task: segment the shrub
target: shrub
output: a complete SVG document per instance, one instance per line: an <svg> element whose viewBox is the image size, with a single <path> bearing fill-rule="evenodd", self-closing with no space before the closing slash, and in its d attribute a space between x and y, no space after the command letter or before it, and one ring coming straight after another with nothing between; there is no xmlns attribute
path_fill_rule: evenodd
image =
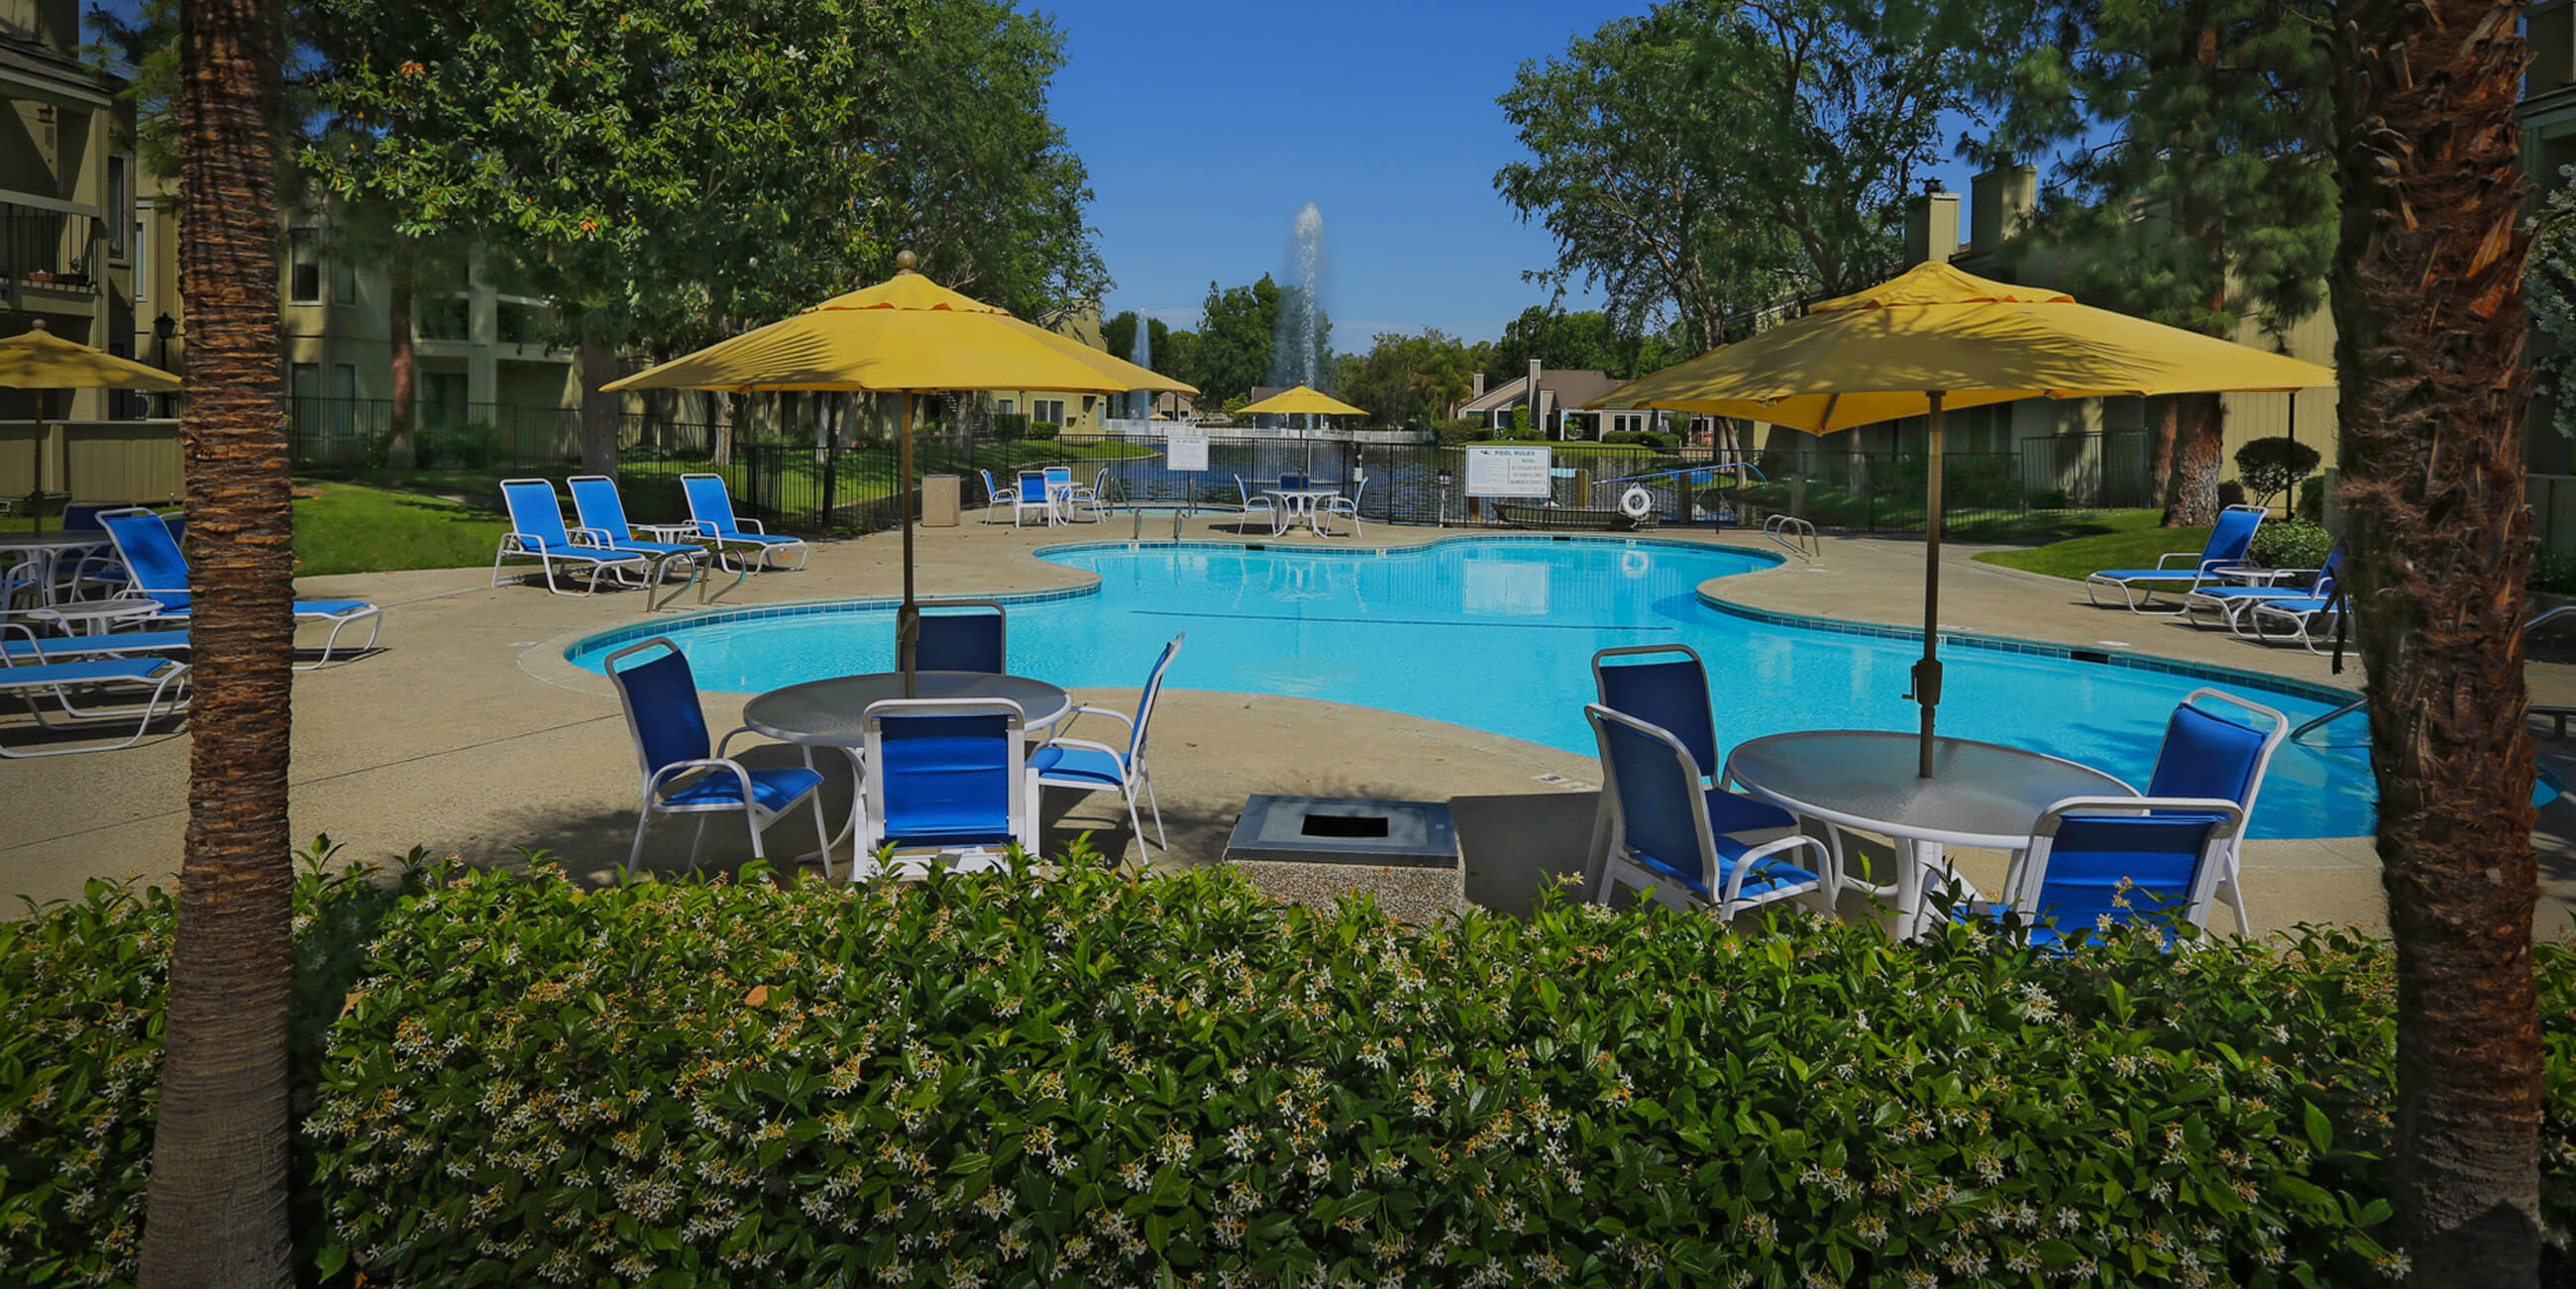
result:
<svg viewBox="0 0 2576 1289"><path fill-rule="evenodd" d="M2273 568L2320 568L2333 545L2332 535L2320 524L2300 519L2278 519L2265 521L2258 529L2248 551L2248 558L2257 565Z"/></svg>
<svg viewBox="0 0 2576 1289"><path fill-rule="evenodd" d="M430 456L436 465L469 470L486 468L496 463L501 456L502 433L498 427L487 422L478 421L421 432L422 447L415 452Z"/></svg>
<svg viewBox="0 0 2576 1289"><path fill-rule="evenodd" d="M299 959L310 973L380 926L360 980L298 982L299 1071L322 1082L298 1133L299 1172L336 1222L315 1269L385 1283L1128 1283L1248 1272L1263 1281L1794 1283L1804 1270L1837 1284L1948 1282L2359 1284L2382 1273L2394 981L2387 947L2347 932L2305 929L2272 946L2220 940L2179 955L2128 932L2052 954L1958 926L1921 947L1891 943L1873 927L1782 916L1754 937L1653 905L1617 912L1547 902L1526 922L1477 913L1448 926L1408 929L1357 903L1317 911L1273 904L1223 870L1133 879L1073 859L1061 877L940 878L912 887L724 881L585 890L554 873L448 872L392 909L371 884L306 876L299 893ZM139 1211L170 902L100 889L0 929L7 1060L0 1281L131 1276L131 1245L102 1238ZM2561 1232L2576 1201L2576 952L2537 950L2549 1067L2545 1212Z"/></svg>
<svg viewBox="0 0 2576 1289"><path fill-rule="evenodd" d="M1440 446L1451 447L1479 441L1487 436L1488 430L1481 420L1473 418L1456 418L1438 421L1433 424L1434 436Z"/></svg>
<svg viewBox="0 0 2576 1289"><path fill-rule="evenodd" d="M1030 424L1028 416L1022 413L995 413L991 418L991 430L994 438L1005 442L1016 441L1026 436Z"/></svg>
<svg viewBox="0 0 2576 1289"><path fill-rule="evenodd" d="M2323 522L2324 500L2326 481L2322 476L2311 476L2300 481L2297 491L2296 517L2313 522Z"/></svg>
<svg viewBox="0 0 2576 1289"><path fill-rule="evenodd" d="M2535 545L2527 585L2531 590L2560 595L2576 595L2576 555L2545 546Z"/></svg>
<svg viewBox="0 0 2576 1289"><path fill-rule="evenodd" d="M2065 488L2050 488L2032 491L2026 499L2027 508L2038 510L2063 510L2072 508L2073 504L2070 493Z"/></svg>
<svg viewBox="0 0 2576 1289"><path fill-rule="evenodd" d="M2245 486L2236 480L2224 480L2217 485L2216 498L2220 508L2247 505L2247 496Z"/></svg>
<svg viewBox="0 0 2576 1289"><path fill-rule="evenodd" d="M1051 440L1058 437L1060 430L1059 423L1048 421L1033 421L1028 424L1026 435L1030 440Z"/></svg>
<svg viewBox="0 0 2576 1289"><path fill-rule="evenodd" d="M2255 503L2268 507L2275 498L2286 492L2317 468L2321 459L2317 449L2285 436L2252 439L2241 446L2234 456L2243 488L2253 496Z"/></svg>

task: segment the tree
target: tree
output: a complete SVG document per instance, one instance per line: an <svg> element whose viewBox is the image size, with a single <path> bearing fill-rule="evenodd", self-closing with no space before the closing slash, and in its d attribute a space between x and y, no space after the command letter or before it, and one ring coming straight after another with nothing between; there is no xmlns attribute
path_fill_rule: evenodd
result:
<svg viewBox="0 0 2576 1289"><path fill-rule="evenodd" d="M1374 423L1391 426L1420 425L1433 417L1446 416L1450 407L1467 398L1476 366L1470 350L1455 338L1433 328L1418 334L1380 333L1365 354L1343 356L1340 365L1340 398L1370 411Z"/></svg>
<svg viewBox="0 0 2576 1289"><path fill-rule="evenodd" d="M292 1283L287 1209L291 863L287 815L292 628L289 477L278 355L276 140L283 27L270 0L194 0L184 7L177 119L187 237L180 246L181 287L192 323L182 416L191 558L193 692L189 803L140 1281L151 1287L283 1286Z"/></svg>
<svg viewBox="0 0 2576 1289"><path fill-rule="evenodd" d="M2017 159L2071 146L2034 218L2031 241L2066 248L2064 285L2090 302L2231 340L2248 317L2277 335L2318 309L2336 225L2333 169L2328 161L2330 53L2315 0L2038 0L2027 40L1984 74L2001 111L1994 138L1976 150L1996 159ZM2173 397L2158 408L2156 452L2168 526L2206 526L2216 517L2224 421L2220 395Z"/></svg>
<svg viewBox="0 0 2576 1289"><path fill-rule="evenodd" d="M2395 1209L2407 1284L2418 1286L2531 1286L2537 1282L2542 1074L2531 939L2537 887L2522 631L2531 543L2523 483L2522 418L2529 376L2521 361L2528 317L2519 283L2528 241L2515 109L2525 59L2514 7L2471 0L2344 0L2338 6L2334 123L2340 206L2332 306L2337 326L2344 508L2354 629L2364 664L2383 872L2397 961Z"/></svg>
<svg viewBox="0 0 2576 1289"><path fill-rule="evenodd" d="M405 0L317 0L308 35L327 67L312 92L335 127L302 159L332 190L349 199L380 197L402 213L405 234L461 232L506 259L531 290L556 302L560 340L578 346L584 383L583 464L602 472L615 467L620 401L598 387L620 371L619 349L679 350L784 314L851 285L877 245L886 215L874 206L898 13L862 0L744 0L715 23L691 0L574 0L546 6L488 0L417 6Z"/></svg>
<svg viewBox="0 0 2576 1289"><path fill-rule="evenodd" d="M1251 388L1265 382L1270 371L1281 293L1267 273L1252 285L1224 288L1211 281L1195 340L1192 373L1184 378L1201 389L1204 399L1220 404L1248 394Z"/></svg>
<svg viewBox="0 0 2576 1289"><path fill-rule="evenodd" d="M2255 504L2268 507L2274 498L2288 492L2320 465L2321 454L2314 448L2285 435L2251 440L2240 447L2235 455L2240 480Z"/></svg>
<svg viewBox="0 0 2576 1289"><path fill-rule="evenodd" d="M1102 298L1110 284L1085 212L1093 195L1084 165L1048 112L1048 88L1065 61L1064 38L1053 19L995 0L909 0L908 34L884 65L883 76L894 87L875 136L861 138L881 163L866 204L873 214L861 274L871 281L892 274L898 250L916 250L923 270L948 286L1031 319Z"/></svg>
<svg viewBox="0 0 2576 1289"><path fill-rule="evenodd" d="M1990 39L1990 0L1670 0L1643 17L1614 20L1544 64L1524 64L1500 104L1534 157L1498 171L1495 186L1524 218L1541 217L1559 242L1557 265L1534 276L1562 287L1578 281L1602 287L1623 330L1634 335L1676 324L1690 353L1748 330L1765 309L1804 298L1854 291L1898 268L1902 208L1918 172L1941 159L1945 115L1967 111L1962 70L1971 52Z"/></svg>

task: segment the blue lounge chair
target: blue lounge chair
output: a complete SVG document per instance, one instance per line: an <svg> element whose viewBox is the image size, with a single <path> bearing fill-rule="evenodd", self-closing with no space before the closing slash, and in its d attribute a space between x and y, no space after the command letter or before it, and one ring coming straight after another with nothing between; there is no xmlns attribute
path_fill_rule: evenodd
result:
<svg viewBox="0 0 2576 1289"><path fill-rule="evenodd" d="M1591 662L1600 706L1672 734L1692 753L1713 828L1720 834L1799 829L1800 821L1786 809L1726 789L1716 781L1724 763L1716 745L1711 696L1702 659L1691 647L1677 643L1609 648L1596 652ZM1587 889L1599 884L1609 852L1610 805L1606 791L1596 823L1586 870ZM1827 873L1841 887L1839 867L1829 862Z"/></svg>
<svg viewBox="0 0 2576 1289"><path fill-rule="evenodd" d="M553 485L545 479L508 479L500 484L512 527L500 538L492 570L491 586L500 585L502 561L512 557L539 561L547 590L558 595L588 595L596 591L604 575L621 572L649 576L656 567L654 558L646 552L619 549L585 535L578 536L565 525ZM585 574L580 591L570 591L558 585L555 569L558 563Z"/></svg>
<svg viewBox="0 0 2576 1289"><path fill-rule="evenodd" d="M133 581L126 593L160 602L162 619L184 619L191 615L187 565L171 526L160 516L140 507L104 513L99 518ZM367 639L358 651L373 649L381 626L382 610L368 602L351 599L293 600L290 611L297 621L329 623L330 629L316 662L295 665L297 670L308 670L330 663L340 633L361 621L370 625Z"/></svg>
<svg viewBox="0 0 2576 1289"><path fill-rule="evenodd" d="M2248 610L2264 602L2332 598L2339 578L2342 547L2332 547L2320 569L2262 569L2263 584L2199 586L2185 595L2184 614L2188 621L2204 608L2218 614L2222 625L2242 635L2249 621ZM2284 586L2284 582L2300 576L2313 579L2304 587Z"/></svg>
<svg viewBox="0 0 2576 1289"><path fill-rule="evenodd" d="M768 535L760 521L737 519L722 475L710 473L692 473L682 475L683 492L692 520L701 535L719 542L720 562L728 552L739 558L742 553L757 553L761 569L774 568L776 555L792 546L797 556L796 569L804 568L811 549L803 539Z"/></svg>
<svg viewBox="0 0 2576 1289"><path fill-rule="evenodd" d="M2157 568L2096 570L2085 578L2089 602L2102 607L2102 588L2118 589L2125 607L2134 612L2173 615L2186 611L2182 608L2151 608L2159 588L2184 583L2184 595L2205 585L2226 583L2230 573L2244 564L2250 544L2266 512L2257 506L2230 506L2221 512L2201 553L2196 557L2180 552L2161 556Z"/></svg>
<svg viewBox="0 0 2576 1289"><path fill-rule="evenodd" d="M2331 624L2348 607L2349 597L2329 593L2267 600L2253 606L2244 616L2244 623L2253 638L2267 644L2277 639L2295 640L2314 654L2327 655L2333 651L2327 646Z"/></svg>
<svg viewBox="0 0 2576 1289"><path fill-rule="evenodd" d="M70 635L41 635L20 622L0 620L0 659L10 664L59 662L87 658L113 657L186 651L190 646L186 629L163 629Z"/></svg>
<svg viewBox="0 0 2576 1289"><path fill-rule="evenodd" d="M692 670L677 646L667 638L659 637L611 653L603 666L618 690L644 778L638 824L625 872L631 879L650 820L656 814L696 814L700 816L688 863L695 872L708 814L739 811L746 817L754 858L764 858L762 834L801 802L811 802L818 838L823 840L826 878L830 876L828 839L819 793L821 775L809 766L753 768L726 756L731 739L750 730L735 728L710 753L709 735ZM621 667L622 660L659 649L660 657Z"/></svg>
<svg viewBox="0 0 2576 1289"><path fill-rule="evenodd" d="M999 675L1007 674L1006 613L1002 604L987 600L939 600L920 602L919 632L915 648L915 665L918 670L959 671Z"/></svg>
<svg viewBox="0 0 2576 1289"><path fill-rule="evenodd" d="M849 878L855 882L888 873L917 874L926 867L920 851L956 856L961 871L1000 868L999 847L1036 848L1037 781L1026 765L1024 710L1006 699L889 699L870 704L862 714L864 781L858 849ZM891 853L908 850L915 856L887 862Z"/></svg>
<svg viewBox="0 0 2576 1289"><path fill-rule="evenodd" d="M671 567L686 564L693 581L706 550L702 546L637 537L638 529L627 517L615 479L602 475L573 476L566 482L580 526L575 535L582 540L595 540L613 550L644 555L653 563L648 585L657 586L667 581Z"/></svg>
<svg viewBox="0 0 2576 1289"><path fill-rule="evenodd" d="M1822 842L1799 833L1755 845L1724 835L1711 818L1708 795L1696 755L1672 733L1597 703L1584 708L1596 736L1605 777L1603 795L1609 823L1607 856L1589 897L1606 904L1615 885L1627 885L1675 908L1705 907L1723 919L1756 907L1811 894L1830 902L1829 878L1820 873L1831 861ZM1799 850L1812 851L1818 870L1797 867L1786 856Z"/></svg>
<svg viewBox="0 0 2576 1289"><path fill-rule="evenodd" d="M1113 709L1078 705L1073 715L1093 714L1115 719L1128 727L1127 748L1123 751L1103 743L1059 737L1050 739L1031 754L1030 761L1040 786L1072 789L1080 792L1117 791L1123 796L1140 853L1146 850L1136 800L1143 793L1158 825L1155 848L1168 850L1168 840L1143 758L1151 719L1164 676L1186 639L1185 633L1176 636L1161 652L1142 691L1134 718Z"/></svg>
<svg viewBox="0 0 2576 1289"><path fill-rule="evenodd" d="M189 664L168 659L112 658L22 663L0 654L0 692L19 698L39 730L76 732L87 726L134 721L133 731L119 742L87 742L72 746L12 747L0 742L0 758L30 758L122 749L140 741L156 720L184 709L193 696L186 692ZM73 702L74 691L150 688L140 706L86 709ZM48 698L61 712L60 721L46 717L44 705Z"/></svg>
<svg viewBox="0 0 2576 1289"><path fill-rule="evenodd" d="M2032 835L2007 876L2003 898L1988 915L2019 914L2036 943L2055 943L2062 937L2114 924L2179 918L2195 927L2205 927L2212 898L2229 864L2230 849L2245 822L2244 808L2224 798L2152 797L2073 797L2052 804L2034 824Z"/></svg>

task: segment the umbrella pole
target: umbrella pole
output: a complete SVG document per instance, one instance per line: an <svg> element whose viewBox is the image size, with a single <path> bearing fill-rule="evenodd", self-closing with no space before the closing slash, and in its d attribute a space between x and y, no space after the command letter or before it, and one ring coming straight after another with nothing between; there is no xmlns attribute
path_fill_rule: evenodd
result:
<svg viewBox="0 0 2576 1289"><path fill-rule="evenodd" d="M46 420L42 411L45 394L39 390L35 395L38 408L34 423L34 442L31 462L34 472L29 500L29 508L34 532L40 535L43 531L42 500L44 493L42 486L42 451L46 434Z"/></svg>
<svg viewBox="0 0 2576 1289"><path fill-rule="evenodd" d="M1934 778L1935 718L1941 690L1942 666L1938 658L1938 615L1943 509L1942 489L1944 452L1943 391L1929 392L1927 492L1926 496L1927 556L1924 608L1923 655L1912 670L1913 692L1907 696L1920 704L1919 778Z"/></svg>
<svg viewBox="0 0 2576 1289"><path fill-rule="evenodd" d="M915 661L919 616L915 595L914 553L912 396L909 390L899 394L899 476L896 482L901 499L903 577L903 600L898 613L898 664L903 680L905 699L916 697Z"/></svg>

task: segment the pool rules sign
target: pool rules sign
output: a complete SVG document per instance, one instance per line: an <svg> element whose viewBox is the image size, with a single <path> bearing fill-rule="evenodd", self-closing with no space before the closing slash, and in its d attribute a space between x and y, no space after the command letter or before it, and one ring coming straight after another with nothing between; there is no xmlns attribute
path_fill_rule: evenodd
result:
<svg viewBox="0 0 2576 1289"><path fill-rule="evenodd" d="M1464 494L1472 498L1549 498L1552 494L1551 449L1540 447L1467 447Z"/></svg>
<svg viewBox="0 0 2576 1289"><path fill-rule="evenodd" d="M1172 436L1167 439L1167 469L1173 472L1206 472L1209 468L1209 440L1203 436Z"/></svg>

